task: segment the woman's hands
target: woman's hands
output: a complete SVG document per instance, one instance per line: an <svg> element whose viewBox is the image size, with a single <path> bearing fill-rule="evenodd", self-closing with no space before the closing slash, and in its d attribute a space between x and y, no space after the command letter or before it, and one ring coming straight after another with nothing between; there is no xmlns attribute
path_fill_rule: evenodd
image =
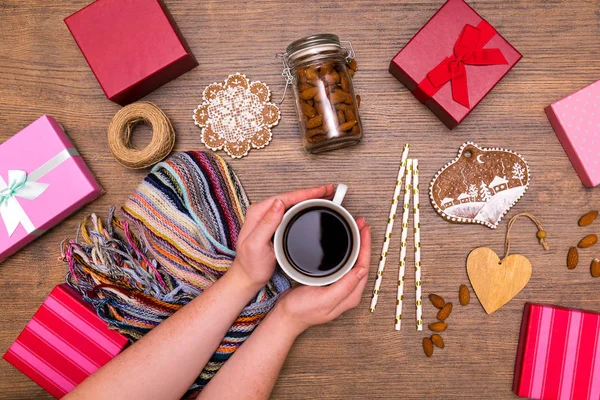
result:
<svg viewBox="0 0 600 400"><path fill-rule="evenodd" d="M371 230L362 217L356 220L359 227L361 236L361 249L356 263L352 270L341 279L330 286L322 287L298 286L283 294L273 311L283 319L285 325L293 330L296 336L311 326L326 323L336 318L344 312L355 307L360 303L363 291L367 282L370 263L371 249Z"/></svg>
<svg viewBox="0 0 600 400"><path fill-rule="evenodd" d="M305 200L320 198L332 198L334 191L334 185L316 187L278 195L269 198L259 203L251 205L247 210L244 224L240 232L237 242L237 254L230 270L231 274L241 277L244 281L257 291L268 282L274 272L276 260L271 239L282 220L285 210Z"/></svg>
<svg viewBox="0 0 600 400"><path fill-rule="evenodd" d="M259 203L253 204L247 211L245 221L237 240L237 256L230 269L230 273L241 279L243 284L250 286L252 290L257 291L268 282L274 272L276 260L271 239L282 220L285 210L307 199L322 198L331 199L335 190L332 184L273 196ZM281 297L274 310L297 335L309 327L331 321L347 310L355 307L359 304L367 281L371 252L371 230L362 217L357 219L361 237L361 249L356 263L353 269L337 282L327 287L318 287L300 286L290 290Z"/></svg>

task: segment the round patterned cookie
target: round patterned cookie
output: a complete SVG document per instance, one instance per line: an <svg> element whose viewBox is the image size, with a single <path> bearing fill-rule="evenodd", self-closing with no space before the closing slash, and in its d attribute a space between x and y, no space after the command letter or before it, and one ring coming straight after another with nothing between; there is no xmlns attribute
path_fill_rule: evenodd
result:
<svg viewBox="0 0 600 400"><path fill-rule="evenodd" d="M240 158L247 155L251 148L260 149L269 144L272 138L271 128L278 124L280 117L279 107L270 102L271 92L267 85L259 81L250 82L245 75L237 73L229 76L223 83L214 83L206 87L203 94L203 102L194 111L193 117L195 124L202 129L201 140L209 149L216 151L222 149L233 158Z"/></svg>

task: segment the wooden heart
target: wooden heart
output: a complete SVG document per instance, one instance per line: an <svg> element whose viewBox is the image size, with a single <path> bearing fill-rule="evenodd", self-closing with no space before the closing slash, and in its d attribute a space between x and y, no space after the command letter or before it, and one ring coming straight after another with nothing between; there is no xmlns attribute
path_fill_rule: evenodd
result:
<svg viewBox="0 0 600 400"><path fill-rule="evenodd" d="M526 257L516 254L510 255L500 263L500 258L492 249L481 247L473 250L469 255L467 261L467 272L472 286L480 302L487 313L491 314L496 311L512 299L526 286L530 279L532 272L532 267L530 262Z"/></svg>
<svg viewBox="0 0 600 400"><path fill-rule="evenodd" d="M435 175L430 185L430 200L437 213L450 222L482 224L493 229L497 227L502 218L523 195L528 187L530 179L529 167L526 162L520 155L509 150L497 148L480 148L476 144L468 142L461 146L457 158L450 162Z"/></svg>

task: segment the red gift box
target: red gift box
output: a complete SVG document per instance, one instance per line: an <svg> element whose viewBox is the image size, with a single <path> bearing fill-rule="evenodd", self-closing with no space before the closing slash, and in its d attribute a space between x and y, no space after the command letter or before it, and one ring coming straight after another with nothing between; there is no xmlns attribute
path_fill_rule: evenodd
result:
<svg viewBox="0 0 600 400"><path fill-rule="evenodd" d="M107 324L98 317L94 309L86 303L78 292L64 284L56 286L3 357L9 362L56 398L61 398L72 390L86 378L121 352L128 343L128 339L117 332L108 329Z"/></svg>
<svg viewBox="0 0 600 400"><path fill-rule="evenodd" d="M525 306L515 367L513 390L520 397L548 400L600 400L600 314L548 305L526 303Z"/></svg>
<svg viewBox="0 0 600 400"><path fill-rule="evenodd" d="M198 64L168 11L161 0L98 0L66 18L65 22L106 95L108 99L122 105L135 101L154 90L197 66Z"/></svg>
<svg viewBox="0 0 600 400"><path fill-rule="evenodd" d="M441 120L450 129L456 127L508 72L523 56L486 21L462 0L448 0L392 60L388 71L401 82Z"/></svg>

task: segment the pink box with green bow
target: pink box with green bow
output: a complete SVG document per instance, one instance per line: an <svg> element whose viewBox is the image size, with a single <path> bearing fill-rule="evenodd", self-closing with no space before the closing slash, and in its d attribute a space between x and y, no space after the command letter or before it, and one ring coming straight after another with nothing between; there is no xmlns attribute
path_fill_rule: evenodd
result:
<svg viewBox="0 0 600 400"><path fill-rule="evenodd" d="M8 257L78 209L98 197L103 191L91 172L61 127L54 118L44 115L10 139L0 145L0 263Z"/></svg>

